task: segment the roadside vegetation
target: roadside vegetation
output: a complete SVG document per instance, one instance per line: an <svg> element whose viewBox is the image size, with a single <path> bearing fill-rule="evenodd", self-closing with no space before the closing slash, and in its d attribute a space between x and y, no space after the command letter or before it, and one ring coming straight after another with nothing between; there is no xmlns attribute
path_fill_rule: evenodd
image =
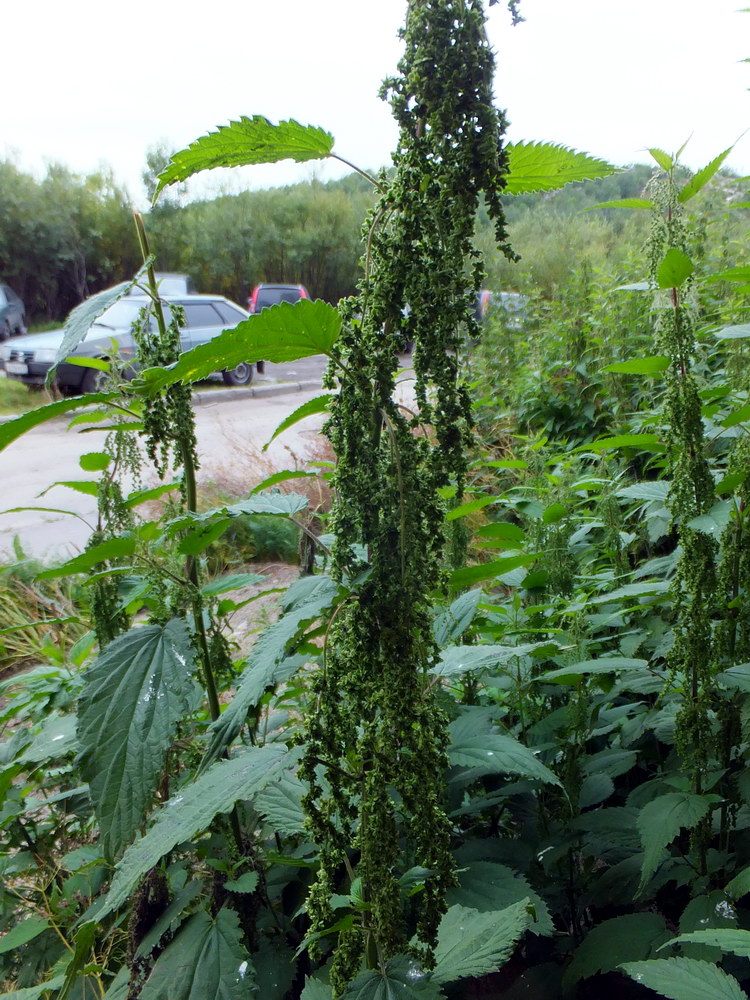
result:
<svg viewBox="0 0 750 1000"><path fill-rule="evenodd" d="M374 177L358 293L335 307L309 300L264 311L201 348L179 356L178 314L166 325L156 290L146 222L138 217L139 281L150 289L155 326L138 323L140 377L78 400L61 400L0 426L0 448L48 418L69 414L78 429L107 422L107 443L80 463L100 480L66 486L96 493L99 520L86 550L61 566L30 567L20 551L0 582L26 618L1 630L6 665L0 817L7 849L0 859L0 971L9 997L126 1000L467 1000L482 996L543 1000L743 1000L750 988L750 547L747 507L750 466L745 183L720 172L729 149L694 175L657 147L652 166L616 176L603 161L547 144L503 146L505 118L490 105L492 67L479 0L410 4L403 61L384 89L402 132L392 172ZM254 355L282 363L314 353L330 358L325 392L290 415L276 432L323 412L331 451L258 474L237 486L198 490L190 386L208 373ZM157 192L223 163L335 157L334 138L318 128L254 117L231 123L175 155L154 181ZM299 572L248 651L233 645L231 619L246 603L278 591L250 559L271 555L298 561ZM491 310L481 331L471 309L486 272L472 245L477 211L491 280L527 296L521 312ZM415 411L393 401L402 337L414 341ZM68 324L68 350L116 294L109 291ZM581 216L566 206L592 207L597 183L605 205ZM531 193L556 189L562 176L578 182L540 200ZM455 102L451 73L460 74L465 101Z"/></svg>

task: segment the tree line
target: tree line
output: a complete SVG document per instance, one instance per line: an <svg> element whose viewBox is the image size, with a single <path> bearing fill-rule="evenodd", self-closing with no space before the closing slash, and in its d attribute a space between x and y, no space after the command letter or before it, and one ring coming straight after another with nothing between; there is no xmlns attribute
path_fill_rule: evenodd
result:
<svg viewBox="0 0 750 1000"><path fill-rule="evenodd" d="M316 180L265 190L226 194L181 205L179 197L163 201L148 213L147 224L160 269L189 274L196 290L222 294L243 304L255 283L280 281L306 284L312 295L334 303L355 290L362 248L361 231L375 194L367 181L355 173L342 179L324 183ZM50 165L41 181L18 168L11 160L0 161L0 282L9 284L21 295L33 322L58 321L87 296L130 277L138 267L139 255L129 196L108 170L82 176L59 164ZM646 218L614 209L587 211L598 203L639 196L650 181L651 169L639 164L604 179L574 184L556 193L506 198L509 229L522 260L515 264L494 252L490 219L480 212L476 243L486 250L488 288L528 291L532 288L553 299L567 281L573 258L604 262L624 271L645 238ZM143 177L148 189L166 154L150 154Z"/></svg>

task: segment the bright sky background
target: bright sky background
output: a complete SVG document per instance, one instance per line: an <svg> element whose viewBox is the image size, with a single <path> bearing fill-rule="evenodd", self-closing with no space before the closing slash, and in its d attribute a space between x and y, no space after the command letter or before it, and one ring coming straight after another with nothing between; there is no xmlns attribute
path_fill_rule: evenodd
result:
<svg viewBox="0 0 750 1000"><path fill-rule="evenodd" d="M394 70L401 51L397 33L405 14L406 0L181 0L67 0L8 1L3 9L3 103L0 155L11 156L21 168L40 174L48 161L59 161L82 173L108 164L139 205L145 198L140 179L148 147L161 140L178 149L217 125L244 114L262 114L274 121L289 117L326 128L336 136L336 152L359 165L373 169L387 162L397 134L388 109L376 96L382 78ZM525 22L512 29L504 0L490 9L489 34L497 55L496 99L511 119L510 138L561 142L622 164L647 160L645 148L656 144L672 152L693 134L682 160L696 170L738 139L750 122L750 42L750 13L739 13L740 0L521 0ZM334 164L281 165L232 172L216 171L191 184L193 194L281 184L315 175L325 179L345 172ZM750 137L741 138L726 165L750 175Z"/></svg>

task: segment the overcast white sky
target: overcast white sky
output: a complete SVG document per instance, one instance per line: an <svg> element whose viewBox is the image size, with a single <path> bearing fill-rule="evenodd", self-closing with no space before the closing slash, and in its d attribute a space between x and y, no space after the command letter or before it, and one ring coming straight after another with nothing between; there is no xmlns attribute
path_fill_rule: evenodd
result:
<svg viewBox="0 0 750 1000"><path fill-rule="evenodd" d="M217 125L244 114L262 114L273 120L291 117L326 128L336 136L336 152L362 166L374 168L387 162L396 137L388 108L376 96L382 78L394 70L401 50L397 36L407 0L223 0L168 2L164 0L31 0L3 4L3 103L0 155L11 156L20 167L40 174L48 161L59 161L82 173L107 163L138 204L145 200L140 180L147 148L161 140L178 149ZM645 148L654 144L673 151L692 133L683 161L695 170L732 143L750 126L750 52L750 13L739 13L740 0L521 0L525 22L513 29L503 0L490 10L489 34L497 55L496 95L511 120L510 138L561 142L622 164L646 160ZM283 165L209 174L203 183L193 182L192 192L281 184L315 174L325 179L343 172L332 165ZM750 134L740 139L727 165L750 175Z"/></svg>

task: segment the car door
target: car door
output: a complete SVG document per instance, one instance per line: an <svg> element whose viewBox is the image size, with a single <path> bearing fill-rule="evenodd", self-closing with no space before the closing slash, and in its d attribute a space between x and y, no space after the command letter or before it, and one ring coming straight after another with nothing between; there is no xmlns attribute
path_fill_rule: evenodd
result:
<svg viewBox="0 0 750 1000"><path fill-rule="evenodd" d="M186 323L185 333L189 343L183 343L183 350L206 343L219 334L227 326L211 301L202 301L200 302L185 302L181 303L185 311Z"/></svg>

